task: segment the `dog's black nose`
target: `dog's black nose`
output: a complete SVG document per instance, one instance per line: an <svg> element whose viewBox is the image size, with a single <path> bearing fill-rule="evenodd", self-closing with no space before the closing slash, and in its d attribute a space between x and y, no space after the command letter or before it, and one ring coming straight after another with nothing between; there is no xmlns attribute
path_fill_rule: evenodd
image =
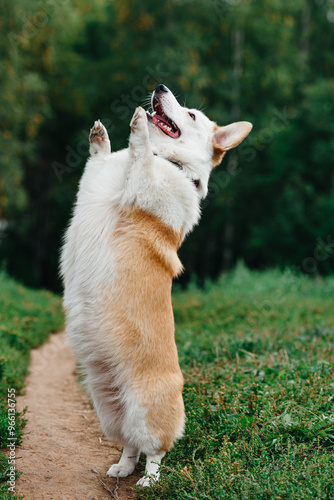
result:
<svg viewBox="0 0 334 500"><path fill-rule="evenodd" d="M156 90L154 91L159 92L168 92L168 88L164 85L163 84L159 84L156 88Z"/></svg>

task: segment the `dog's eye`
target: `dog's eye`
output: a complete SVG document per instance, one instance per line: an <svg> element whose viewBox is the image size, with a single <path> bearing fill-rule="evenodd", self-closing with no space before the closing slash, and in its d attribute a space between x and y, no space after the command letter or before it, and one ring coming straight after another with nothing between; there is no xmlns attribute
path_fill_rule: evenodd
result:
<svg viewBox="0 0 334 500"><path fill-rule="evenodd" d="M196 116L192 113L188 113L191 118L195 121L196 120Z"/></svg>

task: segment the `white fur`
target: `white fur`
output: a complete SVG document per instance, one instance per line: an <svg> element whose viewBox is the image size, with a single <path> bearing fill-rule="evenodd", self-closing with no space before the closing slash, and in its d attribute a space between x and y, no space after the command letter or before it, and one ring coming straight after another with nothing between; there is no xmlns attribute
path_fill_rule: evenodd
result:
<svg viewBox="0 0 334 500"><path fill-rule="evenodd" d="M119 346L111 344L108 350L100 333L104 325L104 315L101 309L101 290L118 280L118 272L113 250L112 235L122 207L136 205L160 218L166 225L186 235L200 219L200 199L206 196L208 180L212 166L214 124L201 112L181 107L171 92L167 91L161 96L161 104L165 112L178 126L181 131L180 139L171 139L147 118L142 107L137 109L131 124L137 131L131 134L129 148L110 154L110 144L106 131L98 121L92 130L100 131L101 143L93 142L90 150L91 154L81 180L72 219L66 234L61 259L61 272L64 283L64 305L66 312L66 328L67 334L79 360L85 368L86 381L104 432L108 438L122 442L125 446L121 461L109 469L108 475L123 477L132 473L141 451L147 454L146 476L138 483L146 486L152 479L159 479L158 465L164 454L159 452L160 444L159 439L148 431L145 421L146 412L129 381L130 367L120 365ZM125 416L123 421L119 422L114 411L115 403L123 404ZM112 383L118 388L117 395L109 391ZM169 159L182 164L183 170L179 170ZM107 368L99 371L94 368L99 363ZM189 112L196 113L196 122L189 116ZM200 182L198 189L193 182L194 178ZM183 427L178 434L182 435Z"/></svg>

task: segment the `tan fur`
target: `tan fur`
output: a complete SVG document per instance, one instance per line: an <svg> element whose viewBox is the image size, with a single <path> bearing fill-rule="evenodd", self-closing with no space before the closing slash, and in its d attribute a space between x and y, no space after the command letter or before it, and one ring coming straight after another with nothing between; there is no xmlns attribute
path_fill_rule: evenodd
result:
<svg viewBox="0 0 334 500"><path fill-rule="evenodd" d="M161 451L169 451L180 428L183 424L184 414L182 397L183 377L179 366L177 350L174 338L174 321L171 298L172 279L181 272L182 268L177 252L182 240L182 233L178 234L153 215L136 207L123 209L113 236L113 247L116 251L117 273L117 281L104 294L104 310L102 314L107 319L103 326L102 341L107 350L109 332L113 332L113 340L115 359L131 370L131 385L140 400L145 401L147 412L146 420L149 430L158 437L161 443Z"/></svg>
<svg viewBox="0 0 334 500"><path fill-rule="evenodd" d="M100 355L100 359L88 364L87 369L88 373L93 373L95 382L91 382L91 390L95 393L96 399L103 400L105 407L107 404L109 413L114 415L116 421L121 422L124 412L124 406L118 398L120 394L120 389L115 380L112 374L110 359L106 355L104 358ZM107 372L107 378L105 376Z"/></svg>
<svg viewBox="0 0 334 500"><path fill-rule="evenodd" d="M213 149L212 164L212 168L214 168L220 164L221 163L226 151L225 151L221 145L216 142L214 135L213 136L212 141ZM220 128L219 126L215 124L213 130L215 132Z"/></svg>

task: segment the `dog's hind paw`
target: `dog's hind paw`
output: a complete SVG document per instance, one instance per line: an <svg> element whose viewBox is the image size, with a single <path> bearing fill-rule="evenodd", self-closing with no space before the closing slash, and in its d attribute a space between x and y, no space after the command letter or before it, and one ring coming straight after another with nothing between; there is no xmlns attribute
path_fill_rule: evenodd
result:
<svg viewBox="0 0 334 500"><path fill-rule="evenodd" d="M136 484L136 486L148 487L153 485L158 479L154 475L150 476L145 476L140 479Z"/></svg>
<svg viewBox="0 0 334 500"><path fill-rule="evenodd" d="M94 124L94 125L90 131L89 139L90 143L90 154L95 155L99 153L103 153L104 155L108 155L111 151L110 147L110 143L107 131L99 119Z"/></svg>

